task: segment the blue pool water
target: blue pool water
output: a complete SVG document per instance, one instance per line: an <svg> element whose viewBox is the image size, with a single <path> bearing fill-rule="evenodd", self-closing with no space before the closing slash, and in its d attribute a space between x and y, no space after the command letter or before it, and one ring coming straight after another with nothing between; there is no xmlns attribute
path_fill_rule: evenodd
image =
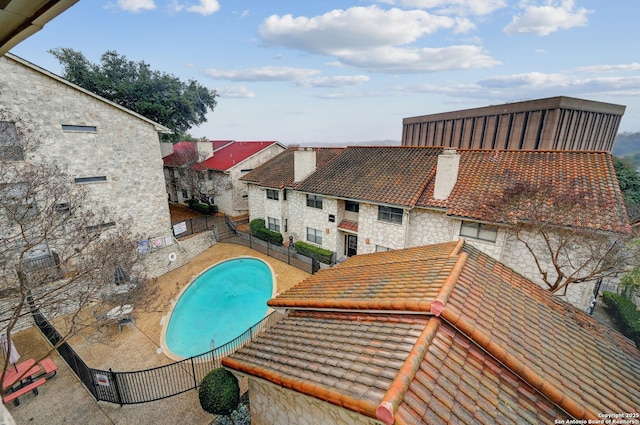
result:
<svg viewBox="0 0 640 425"><path fill-rule="evenodd" d="M182 293L173 310L166 331L166 343L171 352L179 356L188 357L210 351L212 339L216 348L223 345L239 336L265 316L267 311L266 301L272 297L273 283L271 270L262 260L251 258L238 258L215 265L202 274Z"/></svg>

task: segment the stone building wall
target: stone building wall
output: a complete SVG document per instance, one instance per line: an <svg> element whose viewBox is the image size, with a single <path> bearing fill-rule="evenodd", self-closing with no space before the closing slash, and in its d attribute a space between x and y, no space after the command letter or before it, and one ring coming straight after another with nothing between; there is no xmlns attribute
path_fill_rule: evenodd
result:
<svg viewBox="0 0 640 425"><path fill-rule="evenodd" d="M337 220L330 223L328 217L330 214L335 216L337 212L337 200L334 198L323 197L322 202L322 209L307 206L307 202L306 193L289 191L287 196L289 224L285 239L290 235L294 235L294 242L301 241L327 249L335 252L337 249L337 239L338 235L337 226ZM320 231L322 236L322 244L316 244L307 240L307 228L315 229Z"/></svg>
<svg viewBox="0 0 640 425"><path fill-rule="evenodd" d="M248 381L251 410L251 424L256 425L381 425L384 423L379 421L309 396L274 385L266 381L249 377Z"/></svg>
<svg viewBox="0 0 640 425"><path fill-rule="evenodd" d="M372 253L376 252L376 246L392 249L399 249L406 248L407 238L408 222L409 214L405 211L403 215L402 224L391 223L378 220L378 205L361 203L359 209L358 236L358 254Z"/></svg>
<svg viewBox="0 0 640 425"><path fill-rule="evenodd" d="M114 222L131 220L134 232L143 238L170 235L170 219L157 129L152 123L89 94L76 87L57 80L45 72L40 72L18 61L5 56L0 58L0 105L12 115L34 126L41 136L42 144L36 152L30 153L30 160L52 162L64 167L73 178L105 176L105 180L87 184L96 208L107 207ZM62 125L84 126L82 130L63 130Z"/></svg>

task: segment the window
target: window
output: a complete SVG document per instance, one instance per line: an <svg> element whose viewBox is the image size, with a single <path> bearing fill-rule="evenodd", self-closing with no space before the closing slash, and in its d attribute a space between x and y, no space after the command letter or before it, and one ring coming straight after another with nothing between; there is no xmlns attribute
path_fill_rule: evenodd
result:
<svg viewBox="0 0 640 425"><path fill-rule="evenodd" d="M182 189L181 192L182 198L184 199L188 199L188 191L186 189Z"/></svg>
<svg viewBox="0 0 640 425"><path fill-rule="evenodd" d="M403 209L384 206L379 206L378 220L385 221L398 224L402 224L403 213Z"/></svg>
<svg viewBox="0 0 640 425"><path fill-rule="evenodd" d="M491 242L495 242L497 237L497 226L480 223L464 221L463 220L460 231L460 236L463 236L472 238Z"/></svg>
<svg viewBox="0 0 640 425"><path fill-rule="evenodd" d="M271 189L267 189L266 191L267 195L267 199L278 200L279 198L279 191L277 190Z"/></svg>
<svg viewBox="0 0 640 425"><path fill-rule="evenodd" d="M245 173L249 172L253 170L252 168L246 168L248 169L243 169L239 170L242 172L240 173Z"/></svg>
<svg viewBox="0 0 640 425"><path fill-rule="evenodd" d="M376 253L382 252L393 251L393 249L389 248L384 246L376 245L375 250Z"/></svg>
<svg viewBox="0 0 640 425"><path fill-rule="evenodd" d="M284 221L284 231L285 233L288 232L288 219L285 218Z"/></svg>
<svg viewBox="0 0 640 425"><path fill-rule="evenodd" d="M87 132L96 133L97 131L97 127L95 126L73 125L66 125L62 124L62 130L66 132Z"/></svg>
<svg viewBox="0 0 640 425"><path fill-rule="evenodd" d="M309 207L321 209L323 208L322 201L322 197L317 195L311 195L307 194L307 206Z"/></svg>
<svg viewBox="0 0 640 425"><path fill-rule="evenodd" d="M208 172L208 180L213 180L214 178L214 171L212 170L207 170Z"/></svg>
<svg viewBox="0 0 640 425"><path fill-rule="evenodd" d="M24 156L22 148L19 143L19 140L14 122L0 121L0 159L5 160L24 160Z"/></svg>
<svg viewBox="0 0 640 425"><path fill-rule="evenodd" d="M66 213L70 213L70 205L67 203L59 203L53 206L55 212L61 214Z"/></svg>
<svg viewBox="0 0 640 425"><path fill-rule="evenodd" d="M113 227L117 224L114 222L106 222L108 223L103 223L98 225L88 226L86 228L87 231L94 231L103 230L112 227Z"/></svg>
<svg viewBox="0 0 640 425"><path fill-rule="evenodd" d="M322 231L320 230L307 227L307 241L315 243L319 245L323 244L322 243Z"/></svg>
<svg viewBox="0 0 640 425"><path fill-rule="evenodd" d="M268 228L271 230L276 232L280 232L280 221L281 220L269 217L268 218Z"/></svg>
<svg viewBox="0 0 640 425"><path fill-rule="evenodd" d="M360 212L359 211L359 204L358 202L350 201L345 201L345 210L348 211L356 213Z"/></svg>
<svg viewBox="0 0 640 425"><path fill-rule="evenodd" d="M76 178L74 179L75 183L82 184L87 183L104 182L107 180L106 176L93 176L89 177L82 177Z"/></svg>

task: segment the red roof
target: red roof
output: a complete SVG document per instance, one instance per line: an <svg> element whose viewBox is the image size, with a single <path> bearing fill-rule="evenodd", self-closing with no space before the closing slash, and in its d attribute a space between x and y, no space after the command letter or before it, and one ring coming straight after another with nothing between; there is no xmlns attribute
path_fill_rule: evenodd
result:
<svg viewBox="0 0 640 425"><path fill-rule="evenodd" d="M213 140L208 142L212 144L213 156L198 164L196 168L202 170L214 170L225 171L237 164L247 159L257 153L277 143L276 141L241 141L241 142L230 140ZM185 164L195 157L195 143L183 141L173 145L174 152L163 158L164 166L180 166Z"/></svg>
<svg viewBox="0 0 640 425"><path fill-rule="evenodd" d="M173 145L173 153L164 157L163 156L164 166L180 166L184 164L189 161L189 158L193 158L195 153L195 144L191 142L180 142Z"/></svg>
<svg viewBox="0 0 640 425"><path fill-rule="evenodd" d="M274 141L233 141L214 151L214 155L210 158L198 164L197 168L204 170L214 170L225 171L231 168L235 165L245 160L259 152L277 143ZM212 142L216 148L215 142Z"/></svg>

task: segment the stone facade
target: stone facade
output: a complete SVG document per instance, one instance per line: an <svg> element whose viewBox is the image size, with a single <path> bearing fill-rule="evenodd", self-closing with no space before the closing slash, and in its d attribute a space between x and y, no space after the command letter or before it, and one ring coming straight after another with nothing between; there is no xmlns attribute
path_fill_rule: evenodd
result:
<svg viewBox="0 0 640 425"><path fill-rule="evenodd" d="M106 176L106 181L91 183L91 191L97 206L108 206L115 220L119 218L132 219L136 232L149 237L170 233L170 219L164 184L158 130L152 122L105 101L61 80L57 79L22 62L5 56L0 59L0 104L12 114L34 124L43 136L43 144L34 155L36 161L50 161L61 165L74 177ZM88 131L64 131L62 125L87 126Z"/></svg>
<svg viewBox="0 0 640 425"><path fill-rule="evenodd" d="M143 241L161 241L155 248L162 249L166 245L163 241L171 239L170 217L163 175L163 171L158 132L168 130L156 123L97 96L29 63L11 55L0 57L0 105L8 114L32 125L38 131L42 143L35 152L28 152L28 159L34 163L47 162L58 164L73 178L87 179L76 183L85 185L89 189L91 204L87 208L108 208L112 223L125 222L131 223L133 235Z"/></svg>
<svg viewBox="0 0 640 425"><path fill-rule="evenodd" d="M448 216L442 211L419 208L403 210L402 223L394 223L378 220L378 210L380 206L376 204L360 203L358 214L345 210L345 200L322 196L322 209L306 206L307 194L287 189L287 200L283 195L284 191L280 190L278 200L267 199L266 190L251 184L249 188L250 210L250 219L263 218L268 226L268 217L279 219L280 231L286 241L290 235L297 241L301 240L335 252L338 262L347 258L346 241L347 234L357 237L357 254L366 254L389 249L393 250L458 240L462 236L471 245L546 288L530 252L503 228L497 228L495 241L487 241L461 235L462 220ZM557 294L559 298L583 309L587 308L594 282L582 284L573 284L569 286L566 294ZM316 244L307 240L307 228L319 230L322 236L322 244ZM339 228L339 224L344 218L358 223L357 232L348 232ZM331 215L336 218L331 222ZM536 236L531 235L532 242ZM288 227L285 232L285 221Z"/></svg>
<svg viewBox="0 0 640 425"><path fill-rule="evenodd" d="M283 146L278 143L271 143L270 145L224 170L204 169L199 172L198 181L199 188L217 206L219 211L231 216L235 216L248 213L249 207L248 184L240 180L243 175L272 158L284 150ZM165 178L169 201L184 204L194 195L181 183L180 166L165 166ZM213 152L213 156L218 155L226 155L224 149L230 147L227 145L220 151ZM201 145L208 143L211 147L211 142L197 142ZM203 161L211 157L202 156ZM262 142L249 142L253 144ZM229 142L234 143L245 143L243 142ZM185 188L187 193L182 193Z"/></svg>
<svg viewBox="0 0 640 425"><path fill-rule="evenodd" d="M249 377L248 382L251 411L251 424L257 425L382 425L382 422L320 400L273 384L263 380Z"/></svg>

